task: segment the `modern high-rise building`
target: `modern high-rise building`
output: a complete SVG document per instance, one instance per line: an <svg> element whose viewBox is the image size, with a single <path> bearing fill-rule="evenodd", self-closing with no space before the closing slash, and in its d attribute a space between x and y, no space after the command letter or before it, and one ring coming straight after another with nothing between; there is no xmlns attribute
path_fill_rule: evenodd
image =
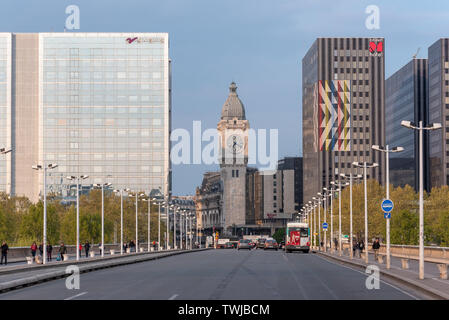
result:
<svg viewBox="0 0 449 320"><path fill-rule="evenodd" d="M294 200L295 206L294 210L299 212L303 205L303 157L286 157L279 160L278 163L278 170L294 170Z"/></svg>
<svg viewBox="0 0 449 320"><path fill-rule="evenodd" d="M56 163L58 167L48 172L47 189L67 197L73 183L64 178L69 175L90 175L82 184L111 182L114 188L129 188L136 191L148 191L160 188L164 195L168 195L171 188L170 164L171 92L168 33L45 33L23 34L5 33L0 35L0 113L1 117L0 146L12 147L13 152L0 159L0 188L12 194L29 196L35 202L43 190L43 173L31 170L33 164Z"/></svg>
<svg viewBox="0 0 449 320"><path fill-rule="evenodd" d="M390 181L393 185L402 187L408 184L417 190L419 185L419 137L417 132L401 126L401 121L406 120L411 121L417 124L422 120L424 125L428 125L428 91L427 59L413 59L387 79L385 84L386 88L386 140L389 147L399 146L404 148L403 152L390 154ZM427 133L425 130L424 149L424 188L430 192L430 185L428 159Z"/></svg>
<svg viewBox="0 0 449 320"><path fill-rule="evenodd" d="M429 101L429 123L442 123L442 129L429 132L429 154L431 187L437 187L445 185L449 185L449 47L449 39L445 38L438 40L428 48L428 76L429 83L428 87Z"/></svg>
<svg viewBox="0 0 449 320"><path fill-rule="evenodd" d="M371 149L371 145L385 145L385 107L384 38L317 38L302 60L303 159L304 201L308 201L325 187L329 187L331 181L340 173L363 173L362 169L354 168L351 162L377 162L379 167L368 170L367 178L373 178L383 183L385 179L384 175L385 157Z"/></svg>

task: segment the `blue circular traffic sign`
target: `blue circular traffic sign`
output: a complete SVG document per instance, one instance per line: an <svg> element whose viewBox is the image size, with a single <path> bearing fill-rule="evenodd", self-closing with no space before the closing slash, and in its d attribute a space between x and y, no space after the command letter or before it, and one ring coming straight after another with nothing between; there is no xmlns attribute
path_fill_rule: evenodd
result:
<svg viewBox="0 0 449 320"><path fill-rule="evenodd" d="M328 229L328 225L325 221L322 225L322 227L325 231L326 230Z"/></svg>
<svg viewBox="0 0 449 320"><path fill-rule="evenodd" d="M386 200L383 200L381 206L382 210L386 213L390 213L393 209L394 205L392 200L388 199L384 199Z"/></svg>

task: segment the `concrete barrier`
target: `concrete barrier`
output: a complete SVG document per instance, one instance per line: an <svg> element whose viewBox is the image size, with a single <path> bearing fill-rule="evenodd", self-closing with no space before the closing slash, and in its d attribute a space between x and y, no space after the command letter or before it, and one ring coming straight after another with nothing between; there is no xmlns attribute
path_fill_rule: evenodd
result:
<svg viewBox="0 0 449 320"><path fill-rule="evenodd" d="M401 260L402 268L403 269L409 269L409 259L402 258Z"/></svg>
<svg viewBox="0 0 449 320"><path fill-rule="evenodd" d="M448 264L437 264L437 266L439 270L440 274L440 278L446 280L448 279L447 268L448 270Z"/></svg>

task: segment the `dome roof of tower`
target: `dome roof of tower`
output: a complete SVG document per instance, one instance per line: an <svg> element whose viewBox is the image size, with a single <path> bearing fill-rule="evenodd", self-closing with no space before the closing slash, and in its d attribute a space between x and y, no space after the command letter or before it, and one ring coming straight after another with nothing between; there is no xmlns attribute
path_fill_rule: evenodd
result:
<svg viewBox="0 0 449 320"><path fill-rule="evenodd" d="M227 99L222 107L221 120L231 120L236 117L238 120L246 120L245 114L245 110L242 102L239 98L237 94L237 88L236 83L232 82L229 88L230 91Z"/></svg>

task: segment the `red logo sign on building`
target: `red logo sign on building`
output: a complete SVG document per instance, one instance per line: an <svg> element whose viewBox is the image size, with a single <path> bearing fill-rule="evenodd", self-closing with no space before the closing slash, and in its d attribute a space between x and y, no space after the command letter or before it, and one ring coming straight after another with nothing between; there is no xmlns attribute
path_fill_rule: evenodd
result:
<svg viewBox="0 0 449 320"><path fill-rule="evenodd" d="M382 39L370 39L369 42L368 50L369 50L371 56L382 56L384 51L384 40Z"/></svg>

